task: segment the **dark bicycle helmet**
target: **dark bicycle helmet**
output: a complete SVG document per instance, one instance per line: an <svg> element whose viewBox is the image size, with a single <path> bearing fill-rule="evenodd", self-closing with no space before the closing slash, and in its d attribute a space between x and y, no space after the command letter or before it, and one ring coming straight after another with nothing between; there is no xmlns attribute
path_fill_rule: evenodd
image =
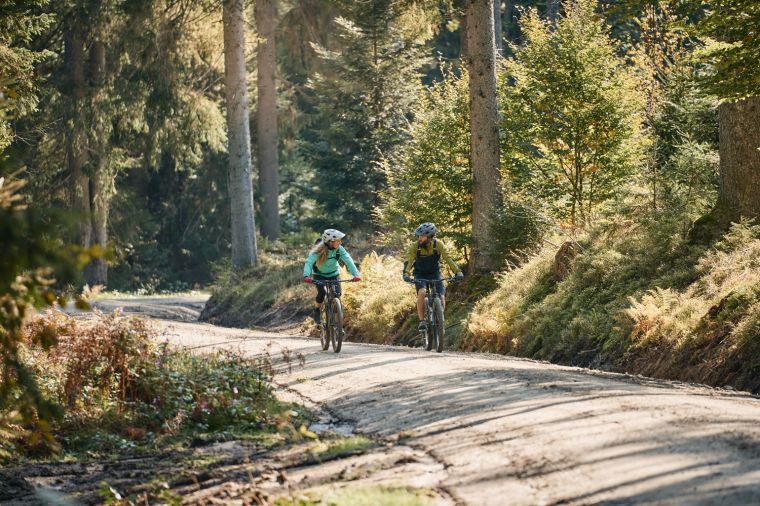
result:
<svg viewBox="0 0 760 506"><path fill-rule="evenodd" d="M429 222L419 225L415 231L416 236L426 236L433 237L437 232L437 227L432 223Z"/></svg>

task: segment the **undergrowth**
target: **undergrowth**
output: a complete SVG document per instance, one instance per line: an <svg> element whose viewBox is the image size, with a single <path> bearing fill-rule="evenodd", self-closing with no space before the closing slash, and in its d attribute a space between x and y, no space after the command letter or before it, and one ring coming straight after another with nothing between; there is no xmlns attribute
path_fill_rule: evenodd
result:
<svg viewBox="0 0 760 506"><path fill-rule="evenodd" d="M252 327L270 325L273 321L280 325L292 324L303 321L313 306L311 293L313 288L302 282L303 260L291 256L266 254L261 256L259 267L236 273L230 270L221 271L211 296L201 315L200 320L231 327Z"/></svg>
<svg viewBox="0 0 760 506"><path fill-rule="evenodd" d="M737 223L720 241L711 246L689 242L688 237L664 227L657 229L637 224L615 230L598 230L580 242L579 252L568 275L559 281L555 276L555 248L546 248L521 267L501 274L497 289L477 303L467 322L466 349L507 353L582 366L589 366L720 385L730 384L756 391L760 384L754 373L760 366L760 312L760 227Z"/></svg>
<svg viewBox="0 0 760 506"><path fill-rule="evenodd" d="M54 441L35 436L36 427L23 427L17 437L2 443L9 456L44 457L56 454L98 458L115 456L126 451L147 451L229 439L257 438L271 442L282 440L301 414L276 400L270 384L271 364L266 357L253 360L234 353L223 351L199 355L158 343L157 332L142 320L126 317L117 312L107 315L97 313L88 321L51 311L32 320L25 329L28 344L41 334L55 335L59 344L47 353L29 344L25 347L25 358L39 379L43 394L65 407L63 418L57 419L53 428Z"/></svg>

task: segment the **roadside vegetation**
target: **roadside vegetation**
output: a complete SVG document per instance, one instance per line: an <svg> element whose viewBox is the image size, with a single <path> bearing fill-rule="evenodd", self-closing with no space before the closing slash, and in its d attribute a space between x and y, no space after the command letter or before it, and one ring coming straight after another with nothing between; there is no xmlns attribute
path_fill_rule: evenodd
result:
<svg viewBox="0 0 760 506"><path fill-rule="evenodd" d="M284 425L297 425L298 413L276 401L270 382L271 366L265 359L253 360L228 352L196 354L160 343L156 332L144 321L115 312L109 315L97 313L85 320L52 311L31 320L24 330L23 355L26 362L36 375L42 394L57 405L64 407L63 415L53 421L48 431L30 433L21 429L14 438L5 439L2 444L7 461L24 456L28 458L111 458L129 452L149 452L230 439L254 438L274 444L285 440ZM46 353L33 344L43 335L55 335L58 343Z"/></svg>
<svg viewBox="0 0 760 506"><path fill-rule="evenodd" d="M53 309L30 320L24 327L20 353L31 372L36 376L41 393L49 403L59 407L60 416L25 424L12 412L0 408L0 464L29 473L40 472L42 477L60 475L67 494L86 503L125 505L164 502L174 503L189 492L208 489L213 493L273 499L288 490L264 490L267 485L254 485L250 477L250 455L284 468L308 466L359 455L378 447L376 441L362 435L316 434L307 429L314 415L302 407L276 400L272 382L272 360L267 354L253 360L233 351L206 352L172 347L146 321L117 312L73 317ZM0 486L0 501L34 493L22 476L12 476L0 467L0 479L9 481ZM241 474L250 485L241 489L215 490L219 477L231 472ZM68 466L90 465L103 471L70 482ZM46 352L36 343L44 335L56 335L57 344ZM42 487L39 497L54 498L55 493Z"/></svg>

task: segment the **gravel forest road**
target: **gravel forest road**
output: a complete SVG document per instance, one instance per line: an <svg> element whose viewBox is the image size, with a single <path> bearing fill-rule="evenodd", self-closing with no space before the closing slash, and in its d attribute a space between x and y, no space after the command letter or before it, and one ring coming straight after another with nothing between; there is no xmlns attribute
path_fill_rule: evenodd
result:
<svg viewBox="0 0 760 506"><path fill-rule="evenodd" d="M422 454L432 463L423 476L409 475L402 459L396 468L399 482L438 490L446 503L478 505L601 504L760 504L760 400L747 394L699 386L571 368L501 356L450 352L439 354L409 348L345 343L340 354L320 351L319 340L258 331L223 328L207 324L156 319L172 343L204 350L227 348L255 355L269 353L275 360L279 390L320 407L336 421L391 446L398 444ZM282 360L283 350L293 358L302 353L305 363ZM143 307L137 312L165 318Z"/></svg>

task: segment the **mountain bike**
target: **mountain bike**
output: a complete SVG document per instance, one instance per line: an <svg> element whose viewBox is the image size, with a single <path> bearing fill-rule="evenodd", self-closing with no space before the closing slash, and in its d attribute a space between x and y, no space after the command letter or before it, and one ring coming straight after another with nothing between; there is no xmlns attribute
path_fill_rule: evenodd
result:
<svg viewBox="0 0 760 506"><path fill-rule="evenodd" d="M442 352L445 335L445 329L444 310L442 302L436 286L439 280L413 278L409 281L412 285L416 282L425 282L426 295L425 316L427 324L427 328L420 333L423 335L425 348L429 352L435 346L436 353ZM456 281L456 278L452 277L445 280L450 283Z"/></svg>
<svg viewBox="0 0 760 506"><path fill-rule="evenodd" d="M312 280L313 285L320 285L325 287L326 294L325 299L320 309L321 315L320 338L323 351L328 350L331 343L334 352L339 353L341 349L344 335L343 322L343 311L341 302L336 292L336 287L339 283L348 282L352 282L352 280Z"/></svg>

